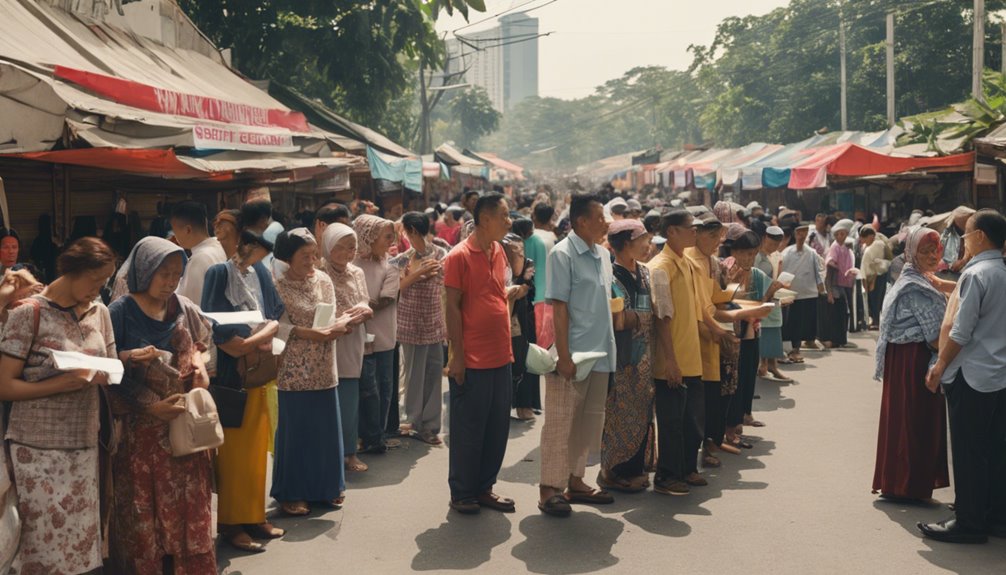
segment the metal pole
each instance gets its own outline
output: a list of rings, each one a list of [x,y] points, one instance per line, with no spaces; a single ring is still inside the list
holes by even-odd
[[[896,121],[895,110],[895,74],[894,51],[894,12],[887,13],[886,48],[887,80],[887,118],[889,127],[893,127]]]
[[[1001,39],[1001,72],[1004,77],[1006,77],[1006,19],[1000,23]]]
[[[973,49],[973,64],[972,95],[975,99],[983,101],[982,79],[982,75],[984,67],[984,38],[985,4],[984,0],[974,0],[974,26]]]
[[[848,131],[847,116],[847,86],[846,63],[846,43],[842,5],[840,0],[839,7],[839,38],[840,60],[840,74],[841,94],[840,98],[841,118],[841,131]]]

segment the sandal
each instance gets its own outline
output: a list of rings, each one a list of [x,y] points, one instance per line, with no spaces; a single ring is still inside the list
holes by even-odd
[[[366,472],[369,468],[369,466],[361,461],[357,460],[357,463],[352,463],[346,462],[345,465],[347,471],[358,472]]]
[[[645,490],[647,488],[640,484],[633,483],[632,481],[616,476],[610,476],[603,470],[598,473],[597,480],[598,485],[606,490],[610,490],[624,493],[637,493]]]
[[[565,498],[569,503],[592,504],[609,504],[614,503],[614,498],[607,491],[595,489],[588,491],[576,491],[568,488],[565,493]]]
[[[435,446],[440,446],[443,442],[437,434],[429,431],[425,431],[417,434],[416,437],[421,441],[430,445]]]
[[[236,549],[248,553],[262,553],[266,551],[266,547],[262,544],[254,541],[248,534],[242,531],[238,531],[226,537],[227,543]]]
[[[310,509],[305,502],[283,502],[280,506],[282,511],[286,514],[292,516],[305,516],[310,514]]]
[[[245,526],[245,532],[254,538],[261,539],[277,539],[283,537],[286,532],[285,530],[274,526],[269,522],[265,522],[260,524]]]
[[[711,455],[707,455],[703,457],[703,466],[709,468],[717,468],[722,465],[721,461],[717,458]]]
[[[544,502],[538,502],[538,509],[546,514],[557,517],[568,517],[571,513],[572,509],[569,503],[563,495],[553,495]]]
[[[459,513],[472,515],[480,513],[481,509],[477,498],[466,498],[459,500],[451,500],[449,505],[451,509]]]
[[[740,449],[733,444],[732,441],[725,441],[719,448],[724,452],[729,453],[734,455],[738,455],[741,453]]]
[[[342,508],[345,502],[346,497],[344,493],[342,493],[336,498],[326,503],[331,507],[337,510]]]

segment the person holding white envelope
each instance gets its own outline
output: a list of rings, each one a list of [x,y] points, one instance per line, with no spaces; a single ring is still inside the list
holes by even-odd
[[[7,430],[14,476],[19,498],[18,510],[23,522],[20,547],[14,566],[19,573],[27,564],[44,573],[85,573],[102,567],[102,533],[99,506],[99,386],[107,381],[105,373],[91,374],[81,371],[59,372],[54,365],[51,350],[77,351],[92,356],[116,358],[115,341],[108,309],[97,301],[100,290],[114,273],[116,254],[102,240],[87,237],[74,241],[56,260],[60,276],[40,294],[27,299],[10,311],[0,343],[0,400],[12,402]],[[68,514],[52,502],[68,503],[75,511]]]
[[[557,372],[546,376],[545,421],[541,437],[541,475],[539,508],[546,514],[563,517],[571,513],[570,503],[604,504],[614,502],[609,492],[590,487],[583,481],[588,454],[600,452],[609,379],[616,367],[616,349],[610,305],[613,270],[609,252],[602,247],[608,227],[600,199],[592,195],[573,196],[570,209],[572,232],[555,246],[548,259],[549,274],[546,297],[552,304],[558,357]],[[580,373],[573,356],[578,353],[595,353],[600,355],[588,373]]]

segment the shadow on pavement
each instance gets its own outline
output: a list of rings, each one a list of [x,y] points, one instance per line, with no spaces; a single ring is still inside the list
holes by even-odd
[[[346,478],[347,490],[366,489],[401,484],[416,466],[419,460],[435,449],[447,449],[446,444],[441,446],[432,446],[416,439],[402,437],[401,442],[401,447],[391,450],[384,454],[361,454],[359,458],[369,466],[369,471],[360,473],[348,472]]]
[[[759,378],[756,385],[756,394],[760,395],[760,399],[756,399],[754,403],[754,412],[769,412],[784,409],[793,409],[796,404],[794,399],[782,396],[782,386],[795,385],[790,383],[784,384]]]
[[[485,511],[477,515],[463,515],[449,511],[444,522],[439,527],[428,530],[417,536],[415,540],[419,551],[413,559],[411,566],[414,571],[464,570],[476,569],[490,560],[492,549],[508,540],[511,533],[511,522],[506,515],[492,511]]]
[[[570,575],[595,572],[616,565],[620,560],[610,553],[624,528],[622,521],[597,515],[585,507],[575,506],[573,515],[568,518],[558,518],[542,515],[529,516],[520,522],[519,529],[526,539],[513,548],[512,555],[525,563],[528,572],[554,575]]]
[[[537,486],[540,478],[540,447],[536,447],[512,466],[502,468],[498,475],[498,480],[507,482],[528,484]]]

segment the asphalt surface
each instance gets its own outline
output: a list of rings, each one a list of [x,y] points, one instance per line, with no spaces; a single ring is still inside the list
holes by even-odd
[[[918,507],[882,502],[871,492],[881,388],[873,379],[873,337],[854,334],[850,340],[863,348],[855,351],[807,354],[807,363],[788,372],[798,381],[787,386],[759,380],[755,412],[767,427],[747,430],[756,438],[754,448],[739,456],[723,455],[723,467],[704,472],[711,484],[680,498],[647,493],[618,496],[613,506],[576,506],[570,519],[544,517],[536,508],[541,423],[512,422],[510,443],[496,492],[516,499],[516,514],[483,511],[479,516],[462,516],[448,510],[447,447],[434,448],[413,440],[383,456],[364,456],[371,470],[349,476],[347,504],[342,511],[316,510],[307,518],[283,518],[268,501],[275,524],[289,530],[283,539],[270,542],[264,555],[239,555],[223,545],[218,549],[220,573],[248,575],[269,574],[447,572],[461,570],[509,574],[526,572],[562,575],[589,573],[741,573],[748,574],[867,573],[904,574],[929,573],[1006,574],[1006,539],[979,546],[955,546],[921,539],[914,524],[947,518],[951,513],[946,506]],[[945,503],[953,501],[953,488],[936,491],[933,497]],[[588,481],[594,483],[597,466],[588,468]]]

